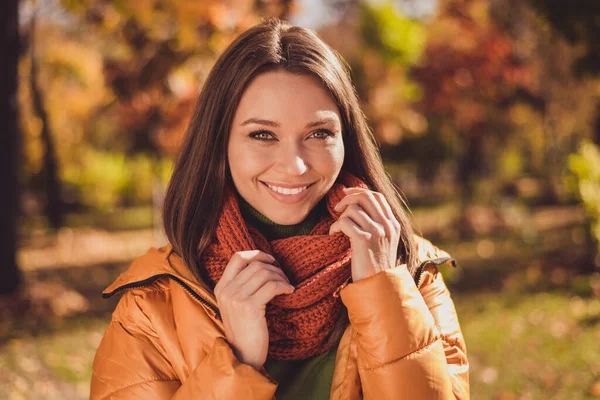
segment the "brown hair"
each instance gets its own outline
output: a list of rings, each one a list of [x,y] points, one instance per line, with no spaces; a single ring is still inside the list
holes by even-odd
[[[207,281],[201,265],[198,265],[199,255],[210,243],[217,226],[226,182],[228,178],[227,147],[234,114],[246,87],[260,73],[277,70],[314,76],[320,80],[336,102],[340,112],[345,150],[345,158],[342,168],[362,179],[372,190],[382,193],[388,201],[401,227],[400,243],[398,250],[398,264],[406,263],[411,274],[415,273],[417,265],[411,222],[403,207],[408,207],[384,168],[376,141],[361,109],[355,89],[351,82],[349,68],[339,55],[324,43],[313,31],[275,19],[270,19],[245,31],[233,41],[217,60],[205,82],[195,106],[166,194],[163,211],[165,232],[175,252],[181,256],[197,278]],[[339,340],[347,323],[347,316],[342,320],[332,335],[332,344]]]

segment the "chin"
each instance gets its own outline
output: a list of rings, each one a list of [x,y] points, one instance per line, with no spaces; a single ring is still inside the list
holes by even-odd
[[[264,213],[265,216],[275,223],[281,225],[294,225],[302,222],[309,214],[298,213],[288,214],[290,213],[270,214]]]

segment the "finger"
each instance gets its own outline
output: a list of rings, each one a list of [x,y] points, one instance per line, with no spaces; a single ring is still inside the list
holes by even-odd
[[[224,271],[222,276],[217,285],[221,287],[225,286],[242,270],[250,263],[253,261],[260,261],[266,263],[273,263],[275,258],[259,250],[248,250],[234,253]]]
[[[375,198],[378,202],[383,211],[385,217],[390,220],[395,219],[395,216],[387,200],[383,194],[379,192],[372,192]]]
[[[383,194],[375,191],[371,191],[380,205],[386,218],[392,220],[397,219],[393,212],[389,203]],[[355,187],[349,188],[344,188],[344,191],[349,194],[350,193],[359,193],[363,191],[368,191],[368,189]]]
[[[372,220],[368,214],[357,204],[350,204],[346,209],[340,218],[349,218],[362,230],[378,236],[385,236],[386,234],[385,228],[381,225]]]
[[[330,230],[330,234],[341,232],[350,238],[351,241],[362,240],[367,240],[371,239],[372,235],[370,232],[363,231],[352,219],[345,217],[339,219],[336,223],[331,226]]]
[[[382,224],[387,234],[390,238],[394,235],[399,235],[400,229],[401,231],[401,226],[398,220],[394,214],[387,200],[384,195],[378,192],[372,192],[378,202],[383,210],[386,218],[385,222]]]
[[[365,191],[370,189],[359,187],[346,187],[342,189],[344,192],[359,191]]]
[[[282,276],[276,273],[276,272],[265,269],[261,269],[256,273],[246,282],[238,288],[231,287],[231,290],[235,290],[236,293],[235,298],[245,299],[252,296],[262,287],[268,282],[279,282],[287,285],[291,290],[293,287],[286,279],[281,277]]]
[[[244,286],[254,275],[261,272],[261,270],[266,270],[278,275],[283,279],[289,283],[289,279],[282,270],[278,267],[258,261],[253,261],[244,269],[231,281],[230,285],[234,285],[238,287]]]
[[[264,283],[252,296],[252,301],[256,304],[261,306],[265,305],[272,300],[275,296],[285,294],[292,294],[295,289],[286,283],[281,281],[269,281]]]
[[[383,224],[387,219],[381,207],[374,194],[369,190],[357,190],[353,188],[335,207],[336,211],[343,213],[347,206],[351,204],[357,204],[361,206],[374,221]]]
[[[378,237],[384,237],[388,235],[387,231],[386,226],[380,224],[372,220],[368,214],[357,204],[350,204],[343,213],[338,221],[349,218],[352,222],[356,224],[361,231],[370,233],[372,237],[373,236]],[[334,228],[334,230],[341,229],[338,225],[338,228]]]

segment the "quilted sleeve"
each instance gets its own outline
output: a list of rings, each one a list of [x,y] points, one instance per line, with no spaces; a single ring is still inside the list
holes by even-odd
[[[357,362],[364,399],[372,400],[405,398],[416,399],[469,399],[469,369],[464,342],[453,303],[442,277],[434,263],[424,266],[418,287],[404,264],[348,285],[340,292],[342,299],[348,310],[351,325],[356,332],[358,353]]]
[[[218,338],[209,352],[183,383],[175,373],[161,345],[159,336],[153,329],[149,311],[143,299],[129,292],[122,298],[117,308],[121,308],[109,325],[98,349],[94,360],[90,392],[90,400],[113,399],[143,399],[147,400],[186,399],[273,399],[277,384],[266,376],[252,367],[238,361],[228,343],[223,338]]]

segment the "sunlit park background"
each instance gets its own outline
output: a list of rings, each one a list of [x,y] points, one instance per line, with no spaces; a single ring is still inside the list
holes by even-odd
[[[409,202],[418,232],[457,258],[460,267],[442,269],[453,295],[468,348],[473,399],[600,399],[600,2],[545,0],[236,0],[194,1],[160,0],[3,0],[0,6],[0,124],[0,221],[1,237],[0,270],[0,399],[86,399],[89,393],[92,359],[118,299],[103,300],[99,294],[136,256],[165,242],[160,229],[160,203],[195,97],[217,56],[238,33],[267,16],[276,16],[313,29],[348,61],[363,107],[379,143],[388,171]]]

